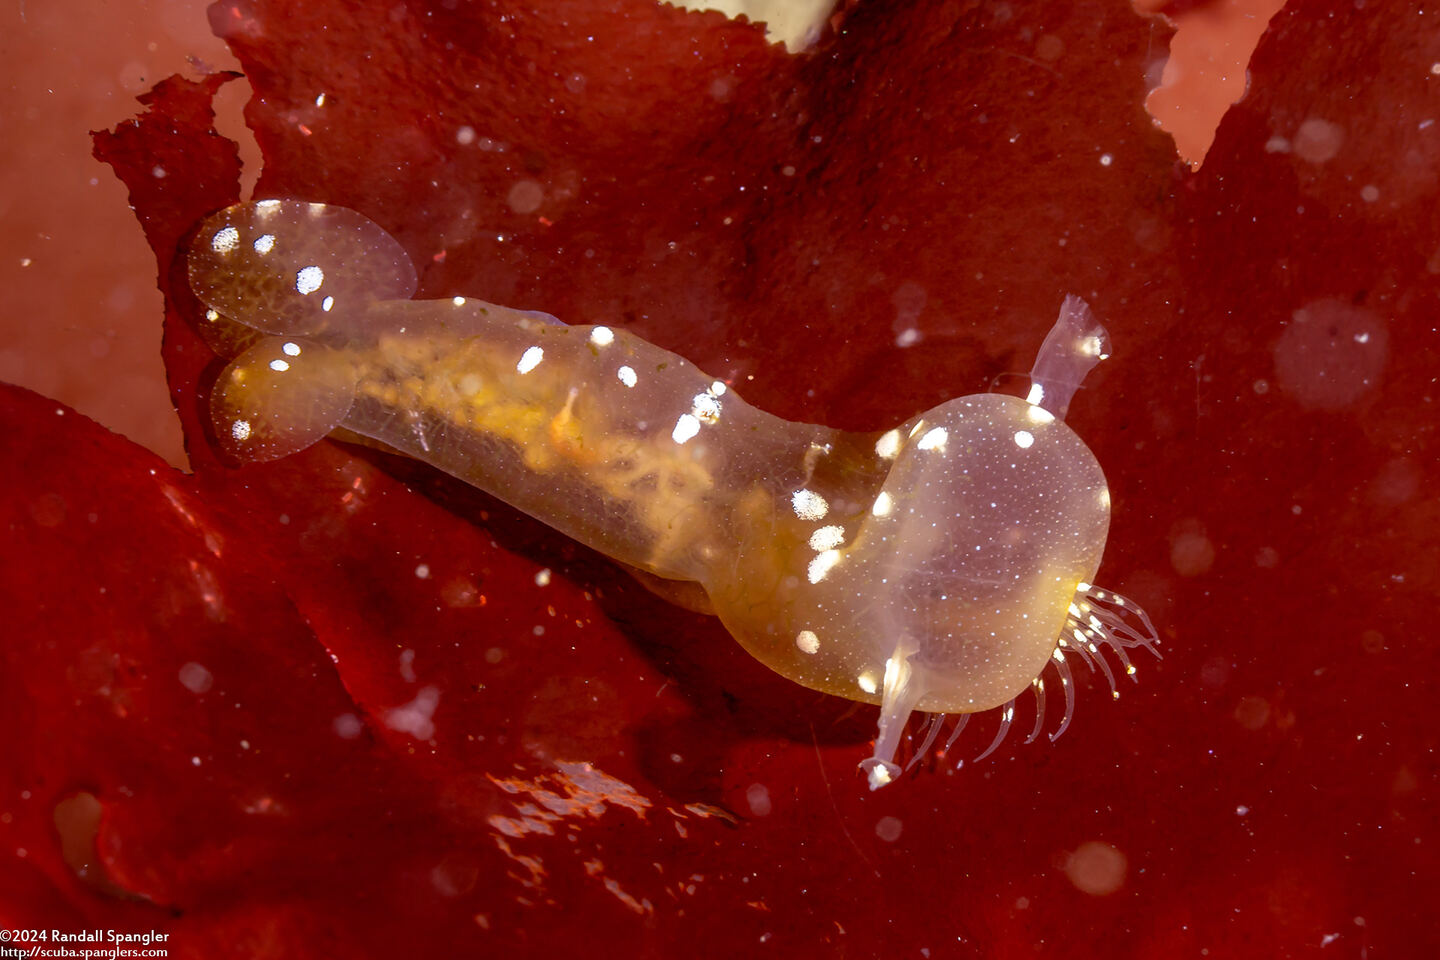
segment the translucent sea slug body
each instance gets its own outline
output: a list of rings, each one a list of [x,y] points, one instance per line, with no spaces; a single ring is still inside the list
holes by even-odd
[[[397,241],[355,211],[319,204],[272,200],[231,206],[203,223],[190,250],[189,277],[222,350],[238,353],[215,385],[212,413],[218,438],[233,456],[250,462],[289,455],[342,428],[419,459],[492,493],[572,537],[654,577],[697,584],[734,638],[766,665],[807,688],[881,705],[879,736],[867,767],[872,788],[894,779],[902,731],[912,711],[962,715],[1005,706],[998,742],[1013,718],[1013,699],[1031,687],[1039,700],[1032,740],[1042,727],[1045,669],[1053,665],[1065,690],[1067,726],[1073,704],[1067,652],[1110,672],[1098,649],[1104,643],[1129,667],[1125,648],[1153,645],[1153,630],[1135,605],[1089,585],[1104,553],[1110,506],[1106,478],[1087,446],[1061,419],[1087,369],[1104,356],[1107,338],[1082,301],[1068,297],[1037,358],[1027,401],[997,393],[958,397],[882,434],[858,434],[783,420],[751,407],[730,389],[674,354],[607,326],[568,326],[548,316],[464,298],[416,302],[414,269]]]

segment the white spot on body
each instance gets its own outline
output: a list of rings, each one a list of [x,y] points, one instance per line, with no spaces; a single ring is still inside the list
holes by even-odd
[[[609,327],[603,326],[597,326],[592,329],[589,339],[590,343],[596,346],[601,347],[608,346],[613,343],[615,338],[613,332]]]
[[[829,503],[822,495],[807,489],[803,488],[795,491],[792,497],[792,506],[794,511],[799,518],[805,520],[819,520],[824,518],[829,510]]]
[[[285,360],[277,358],[269,362],[268,367],[275,372],[287,372],[290,368],[290,364]]]
[[[537,345],[533,345],[525,350],[516,366],[517,372],[523,375],[533,371],[542,361],[544,357],[544,349]]]
[[[808,630],[802,630],[797,634],[795,642],[797,647],[800,651],[809,655],[813,655],[817,653],[819,649],[819,638],[815,632]]]
[[[948,430],[943,427],[934,427],[923,435],[917,444],[918,449],[943,453],[948,439]]]
[[[231,225],[218,230],[212,238],[211,245],[213,251],[220,254],[230,253],[238,245],[239,231]]]
[[[812,584],[821,582],[839,562],[843,556],[838,550],[830,549],[819,553],[809,564],[807,570],[807,577]]]
[[[678,444],[683,444],[698,434],[700,429],[700,419],[688,413],[680,415],[672,432],[672,440]]]
[[[1027,431],[1022,430],[1016,432],[1013,438],[1016,445],[1022,449],[1028,449],[1034,444],[1034,435]]]
[[[901,444],[901,438],[898,429],[892,429],[882,434],[875,444],[875,453],[882,459],[894,459],[898,454]]]
[[[1038,425],[1044,425],[1053,422],[1055,418],[1051,412],[1040,406],[1031,406],[1027,411],[1027,419],[1032,423]]]
[[[693,399],[691,415],[703,423],[712,424],[718,422],[722,407],[716,398],[708,392],[696,395]]]
[[[632,388],[637,384],[638,380],[637,374],[629,365],[619,367],[616,373],[617,379],[628,388]]]
[[[243,442],[249,438],[252,432],[251,424],[247,420],[239,419],[234,422],[231,427],[231,435],[234,440]]]
[[[255,240],[253,244],[254,252],[264,255],[272,251],[277,240],[273,234],[264,234]]]
[[[311,265],[303,268],[297,273],[295,287],[300,294],[307,295],[319,289],[324,281],[324,272],[319,266]]]

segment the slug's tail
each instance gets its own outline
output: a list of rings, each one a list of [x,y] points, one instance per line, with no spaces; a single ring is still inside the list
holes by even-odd
[[[187,265],[192,289],[200,300],[226,318],[263,333],[293,336],[311,335],[359,320],[371,300],[409,299],[416,291],[416,273],[404,248],[381,227],[353,210],[325,204],[278,200],[236,204],[211,215],[200,226],[190,246]]]
[[[215,385],[211,401],[212,420],[220,447],[235,460],[246,462],[274,460],[303,450],[326,436],[340,424],[353,405],[358,377],[354,363],[347,353],[313,341],[297,338],[264,337],[226,366]]]
[[[353,210],[325,204],[280,200],[235,204],[212,215],[201,224],[189,248],[187,264],[192,290],[208,308],[207,340],[223,352],[242,350],[227,366],[214,386],[210,412],[219,445],[236,460],[248,462],[278,459],[306,448],[338,427],[353,405],[358,377],[351,342],[367,340],[376,300],[406,300],[416,291],[416,273],[403,247],[379,226]]]

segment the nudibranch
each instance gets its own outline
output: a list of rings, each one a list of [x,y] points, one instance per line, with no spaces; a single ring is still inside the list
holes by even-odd
[[[350,209],[286,199],[229,206],[201,224],[189,251],[189,278],[220,349],[233,357],[214,387],[211,413],[219,442],[238,461],[283,458],[341,429],[451,473],[649,577],[695,584],[737,642],[765,665],[804,687],[881,706],[874,754],[863,762],[872,790],[896,778],[903,732],[913,711],[933,714],[917,757],[933,746],[943,716],[1003,708],[992,751],[1012,724],[1016,698],[1029,688],[1037,699],[1032,741],[1043,729],[1046,668],[1053,669],[1063,688],[1066,713],[1052,740],[1069,725],[1075,699],[1067,657],[1076,655],[1115,683],[1102,651],[1107,647],[1133,676],[1127,648],[1154,648],[1155,631],[1135,603],[1091,585],[1106,543],[1111,505],[1106,479],[1094,455],[1062,418],[1087,371],[1108,353],[1108,336],[1080,298],[1067,297],[1037,356],[1028,398],[985,393],[953,399],[884,432],[857,433],[783,420],[746,404],[733,389],[676,355],[610,325],[578,325],[469,298],[412,301],[417,277],[404,248],[379,226]]]

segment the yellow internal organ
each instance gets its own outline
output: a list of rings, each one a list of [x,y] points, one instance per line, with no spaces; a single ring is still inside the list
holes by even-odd
[[[442,343],[434,339],[387,335],[355,361],[360,374],[358,394],[416,415],[427,413],[447,424],[507,441],[518,451],[526,468],[538,476],[569,468],[601,491],[610,503],[626,503],[655,538],[649,562],[664,567],[663,556],[673,551],[681,533],[671,521],[676,514],[694,506],[715,484],[704,464],[684,455],[681,447],[643,444],[612,423],[604,406],[595,402],[554,365],[539,365],[518,384],[513,361],[493,348],[484,338],[470,337],[459,343]]]

